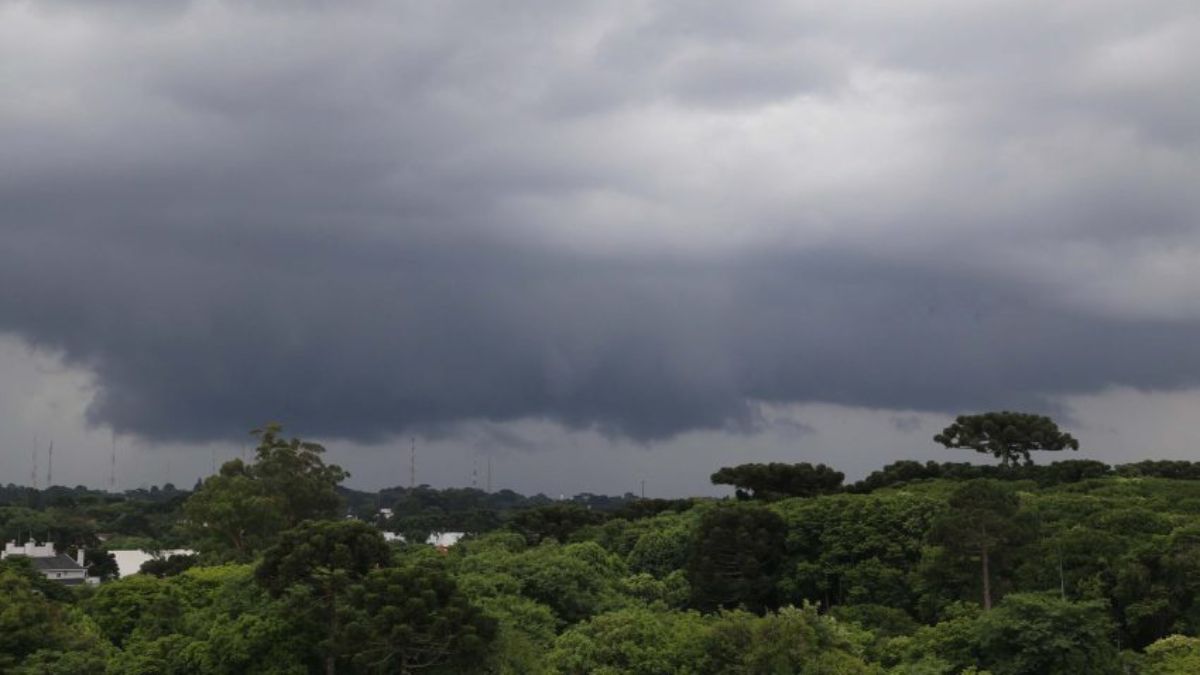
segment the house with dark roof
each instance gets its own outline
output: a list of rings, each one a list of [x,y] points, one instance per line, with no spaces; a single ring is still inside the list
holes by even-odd
[[[35,541],[31,540],[22,545],[14,541],[6,543],[4,550],[0,554],[0,559],[18,556],[28,558],[35,569],[48,579],[67,585],[78,585],[86,583],[96,583],[100,580],[93,577],[88,577],[86,568],[83,564],[84,552],[80,548],[77,560],[56,551],[52,541],[39,546]]]

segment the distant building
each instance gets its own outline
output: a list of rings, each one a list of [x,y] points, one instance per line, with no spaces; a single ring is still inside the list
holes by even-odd
[[[431,533],[426,540],[425,543],[433,546],[444,551],[457,543],[467,534],[463,532],[439,532],[437,533]],[[382,533],[386,542],[406,542],[405,537],[401,534],[383,531]]]
[[[439,532],[430,535],[426,543],[436,547],[444,549],[455,545],[465,536],[465,532]]]
[[[139,573],[142,565],[146,562],[156,559],[164,559],[177,555],[194,555],[194,551],[186,549],[163,550],[154,552],[132,549],[117,549],[108,551],[115,557],[118,569],[118,578],[122,578]]]
[[[18,556],[28,558],[35,569],[48,579],[67,585],[78,585],[86,583],[99,583],[99,579],[87,576],[86,568],[83,563],[84,557],[83,549],[78,550],[77,559],[56,552],[52,541],[39,546],[35,541],[31,540],[22,545],[14,541],[6,543],[4,550],[0,554],[0,559]]]

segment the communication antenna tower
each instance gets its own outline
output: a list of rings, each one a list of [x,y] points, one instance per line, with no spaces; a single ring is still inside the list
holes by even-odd
[[[48,452],[47,472],[46,487],[49,488],[53,485],[52,477],[53,459],[53,452],[54,444],[52,440],[49,445]]]
[[[411,440],[410,463],[410,489],[415,489],[416,485],[416,461],[415,436]]]
[[[109,488],[109,492],[115,492],[116,478],[116,455],[115,432],[110,435],[111,445],[111,458],[110,465]]]
[[[37,460],[38,456],[38,440],[36,434],[34,436],[34,442],[32,454],[32,459],[31,482],[33,489],[37,490],[38,484],[37,478],[38,468],[38,464]]]
[[[492,459],[490,455],[487,458],[486,488],[487,493],[492,493]]]
[[[472,478],[471,485],[472,489],[478,489],[478,457],[475,457],[472,473]]]

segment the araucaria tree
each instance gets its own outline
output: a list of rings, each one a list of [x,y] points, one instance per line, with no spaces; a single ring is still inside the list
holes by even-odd
[[[808,497],[839,492],[845,475],[823,464],[813,465],[807,462],[793,464],[781,463],[759,464],[745,464],[723,468],[711,475],[711,481],[717,485],[726,484],[734,486],[739,499],[775,500],[791,497]]]
[[[930,543],[944,547],[957,556],[978,557],[982,604],[985,610],[990,610],[992,605],[992,580],[994,571],[991,564],[997,552],[1014,545],[1022,539],[1026,523],[1019,518],[1020,500],[1014,492],[1002,483],[994,480],[976,480],[962,484],[948,498],[949,509],[935,519],[928,533]]]
[[[1031,464],[1030,451],[1058,451],[1066,449],[1079,450],[1079,442],[1069,434],[1061,431],[1049,417],[1033,414],[1004,411],[972,415],[961,415],[932,440],[949,448],[970,448],[979,452],[992,454],[1006,466],[1016,465],[1021,458],[1027,466]]]

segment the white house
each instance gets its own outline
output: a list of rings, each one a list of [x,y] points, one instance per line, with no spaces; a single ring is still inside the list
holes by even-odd
[[[39,546],[35,541],[31,540],[22,545],[14,541],[6,543],[4,550],[0,554],[0,560],[15,556],[27,557],[35,569],[49,579],[68,585],[78,585],[86,583],[99,583],[99,578],[88,577],[84,562],[84,552],[81,548],[77,554],[77,559],[73,559],[66,555],[57,553],[51,541]]]

